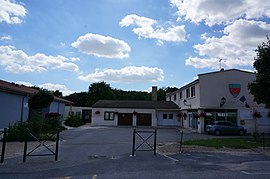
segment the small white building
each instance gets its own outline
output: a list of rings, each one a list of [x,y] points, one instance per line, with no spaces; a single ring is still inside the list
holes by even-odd
[[[249,95],[248,84],[256,79],[255,73],[234,69],[229,70],[223,70],[209,73],[199,74],[197,79],[175,91],[166,95],[166,100],[171,101],[178,105],[180,109],[181,118],[180,121],[180,126],[193,129],[200,133],[205,132],[205,127],[209,122],[223,120],[232,122],[236,124],[244,126],[249,134],[255,131],[270,133],[270,124],[269,111],[263,107],[265,105],[259,105],[253,101],[253,97],[250,93]],[[256,117],[255,113],[261,115],[261,117]]]
[[[178,106],[174,103],[169,101],[128,101],[122,100],[124,101],[118,100],[100,100],[92,106],[92,125],[107,126],[155,126],[162,125],[171,126],[175,126],[179,125],[177,114],[179,114],[179,110]]]
[[[82,119],[86,122],[87,122],[91,123],[92,109],[92,107],[88,107],[72,106],[65,106],[65,114],[64,118],[66,119],[68,117],[72,115],[75,115],[80,117],[80,119]]]

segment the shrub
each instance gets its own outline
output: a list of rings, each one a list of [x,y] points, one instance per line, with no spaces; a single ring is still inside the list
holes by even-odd
[[[27,123],[23,122],[19,122],[12,125],[9,125],[8,129],[7,138],[5,138],[9,141],[24,141],[25,137],[25,130],[28,126],[27,127]]]
[[[73,115],[71,115],[66,119],[65,124],[66,125],[72,127],[78,127],[85,124],[85,123],[82,119],[81,120],[79,116]]]
[[[24,141],[26,136],[26,130],[29,129],[33,135],[39,139],[40,140],[53,140],[56,138],[52,136],[54,135],[58,129],[63,130],[67,128],[62,127],[60,122],[60,118],[59,117],[57,118],[45,118],[44,120],[40,119],[32,119],[27,122],[19,122],[12,125],[9,125],[7,137],[8,142],[9,141]],[[35,140],[33,139],[35,138],[27,136],[30,138],[27,140]]]

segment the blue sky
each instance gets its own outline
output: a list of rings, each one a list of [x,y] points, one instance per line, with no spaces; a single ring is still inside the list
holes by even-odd
[[[143,0],[102,0],[98,1],[76,0],[44,0],[40,1],[26,0],[0,0],[0,75],[2,80],[28,85],[33,85],[53,90],[60,90],[66,95],[74,92],[87,91],[90,84],[94,82],[105,81],[115,88],[126,90],[148,90],[154,85],[161,87],[174,86],[179,87],[195,79],[197,74],[219,70],[221,66],[226,69],[234,68],[253,71],[252,63],[256,55],[255,49],[266,39],[266,35],[270,35],[270,0],[264,0],[251,1],[247,0]]]

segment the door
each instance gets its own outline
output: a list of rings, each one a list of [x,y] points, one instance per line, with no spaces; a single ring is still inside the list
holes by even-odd
[[[84,110],[83,108],[82,113],[82,119],[86,121],[84,122],[88,122],[91,123],[91,120],[92,110]]]
[[[134,114],[128,113],[119,113],[118,116],[118,125],[121,126],[132,126],[132,120],[133,122],[132,118],[132,115]]]
[[[152,126],[152,114],[137,114],[137,126]]]

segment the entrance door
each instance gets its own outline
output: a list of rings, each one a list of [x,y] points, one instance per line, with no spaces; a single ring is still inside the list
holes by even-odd
[[[137,126],[152,126],[152,114],[137,114]]]
[[[88,122],[91,123],[91,120],[92,110],[84,110],[83,108],[82,113],[82,119],[86,121],[84,122]]]
[[[132,115],[134,114],[128,113],[119,113],[118,116],[118,125],[121,126],[132,126],[132,120],[133,122],[132,118]]]

